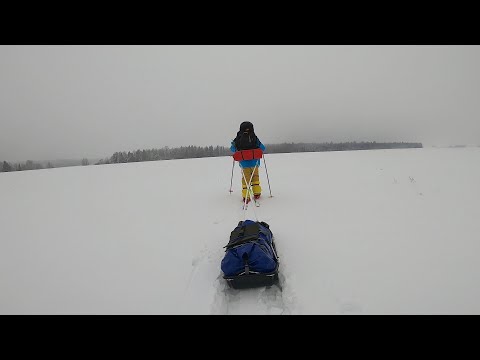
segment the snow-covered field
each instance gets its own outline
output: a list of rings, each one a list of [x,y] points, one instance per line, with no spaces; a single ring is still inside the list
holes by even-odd
[[[480,148],[425,148],[419,149],[280,154],[266,154],[266,162],[273,198],[270,194],[264,164],[260,169],[263,192],[260,207],[250,206],[246,214],[242,210],[239,167],[234,166],[233,193],[229,193],[232,162],[231,157],[192,159],[38,170],[0,174],[0,314],[480,314]],[[280,281],[282,291],[277,287],[242,290],[228,289],[221,276],[220,264],[231,230],[245,217],[267,222],[273,231],[280,258]]]

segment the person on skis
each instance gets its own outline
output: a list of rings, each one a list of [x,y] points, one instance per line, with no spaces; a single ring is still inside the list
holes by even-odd
[[[261,196],[261,189],[258,169],[260,165],[260,159],[254,159],[250,160],[245,160],[239,161],[239,165],[242,170],[242,194],[243,202],[250,202],[250,196],[247,196],[248,188],[247,182],[251,179],[251,185],[254,198],[257,199]],[[240,150],[246,150],[259,148],[264,152],[266,148],[255,134],[253,125],[251,122],[245,121],[240,124],[240,128],[234,140],[232,140],[230,150],[234,153]]]

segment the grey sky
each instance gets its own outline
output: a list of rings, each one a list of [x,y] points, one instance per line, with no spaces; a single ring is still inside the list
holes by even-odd
[[[480,144],[480,46],[0,46],[0,160],[35,160],[65,158],[106,157],[116,151],[191,145],[228,145],[242,121],[248,120],[254,123],[257,134],[264,143],[343,141],[418,141],[426,144]]]

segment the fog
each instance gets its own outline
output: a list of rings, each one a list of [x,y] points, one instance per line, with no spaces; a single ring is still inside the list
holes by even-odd
[[[254,123],[256,132],[263,143],[345,141],[412,141],[430,145],[480,144],[480,46],[470,46],[199,46],[0,46],[0,160],[40,160],[66,158],[107,157],[118,151],[191,145],[229,145],[241,122],[247,120]]]

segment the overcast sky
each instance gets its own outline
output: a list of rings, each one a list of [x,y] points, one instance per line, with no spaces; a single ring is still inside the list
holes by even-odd
[[[264,143],[294,142],[353,141],[413,141],[431,145],[469,144],[480,145],[480,46],[212,46],[0,46],[0,160],[39,160],[110,156],[116,151],[194,145],[229,145],[241,122],[247,120],[253,122],[257,134]]]

